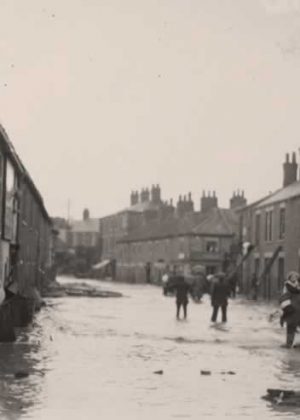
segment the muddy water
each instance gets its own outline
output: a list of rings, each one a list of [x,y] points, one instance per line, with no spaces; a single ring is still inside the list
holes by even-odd
[[[189,303],[189,320],[177,322],[175,318],[174,300],[163,296],[159,288],[150,286],[97,284],[101,287],[121,291],[126,296],[119,299],[67,298],[49,300],[49,306],[37,315],[33,326],[20,332],[17,343],[0,345],[0,419],[108,419],[221,419],[225,418],[274,419],[293,419],[300,415],[300,411],[274,409],[260,399],[268,387],[295,388],[300,390],[300,350],[281,350],[280,345],[284,340],[284,331],[278,327],[278,322],[269,322],[268,315],[275,309],[261,304],[245,303],[238,299],[230,303],[228,327],[211,327],[209,321],[211,309],[207,300],[200,304]],[[29,376],[18,380],[13,377],[16,371],[28,372]],[[211,370],[211,375],[200,375],[200,370]],[[236,375],[223,375],[221,371],[234,371]],[[163,375],[152,374],[158,370],[163,370]]]

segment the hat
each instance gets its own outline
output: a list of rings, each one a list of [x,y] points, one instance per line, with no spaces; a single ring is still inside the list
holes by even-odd
[[[294,271],[290,271],[287,276],[287,282],[289,282],[291,284],[295,284],[295,286],[298,282],[299,284],[300,278],[300,276],[298,272]]]

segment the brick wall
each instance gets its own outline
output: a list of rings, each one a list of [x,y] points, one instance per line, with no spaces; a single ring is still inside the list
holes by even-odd
[[[274,263],[267,279],[263,281],[260,287],[260,296],[267,299],[278,297],[283,284],[284,279],[281,274],[282,268],[280,259],[284,260],[284,277],[289,271],[294,270],[299,271],[300,226],[300,197],[279,203],[276,203],[271,206],[248,209],[243,214],[243,227],[247,229],[247,233],[244,235],[243,240],[255,244],[255,249],[248,261],[244,264],[243,271],[243,283],[245,293],[249,294],[251,289],[250,282],[251,274],[255,272],[255,269],[259,263],[259,273],[262,272],[266,259],[271,258],[278,246],[282,247],[280,254]],[[269,210],[273,212],[272,240],[266,238],[266,214]],[[280,238],[280,209],[285,208],[285,233],[284,238]],[[257,236],[255,232],[256,228],[256,214],[260,214],[260,229]]]

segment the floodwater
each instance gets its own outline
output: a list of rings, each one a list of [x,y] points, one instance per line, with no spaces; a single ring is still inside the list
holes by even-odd
[[[32,326],[20,332],[16,344],[0,344],[0,418],[41,420],[56,419],[106,419],[162,420],[171,419],[243,419],[293,419],[300,415],[300,410],[273,408],[260,397],[270,388],[300,389],[300,351],[295,349],[289,351],[279,347],[284,341],[284,330],[278,326],[278,321],[269,321],[269,315],[276,307],[240,300],[230,301],[228,326],[211,327],[209,320],[211,309],[207,298],[201,304],[189,303],[187,321],[176,321],[174,298],[163,296],[160,288],[155,286],[114,284],[97,282],[101,288],[121,291],[125,296],[121,298],[65,298],[49,299],[49,305],[38,314]],[[29,373],[28,377],[16,379],[14,373],[20,371]],[[210,370],[212,375],[200,375],[201,370]],[[232,370],[236,375],[221,374]],[[164,370],[162,375],[153,374],[159,370]]]

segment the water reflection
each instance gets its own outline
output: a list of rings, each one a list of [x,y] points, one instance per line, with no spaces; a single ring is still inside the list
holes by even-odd
[[[37,316],[34,327],[20,332],[17,343],[0,345],[0,418],[9,419],[25,418],[33,420],[63,419],[67,418],[95,420],[101,418],[111,420],[137,418],[163,420],[170,418],[203,418],[222,419],[225,415],[230,418],[291,419],[299,412],[293,408],[285,409],[270,405],[261,399],[268,388],[298,389],[300,373],[300,350],[289,351],[279,348],[285,338],[283,330],[268,321],[268,314],[274,310],[263,305],[245,304],[238,300],[230,303],[230,321],[226,330],[210,327],[209,318],[211,309],[207,300],[201,305],[190,304],[188,322],[176,322],[174,300],[163,297],[159,288],[144,286],[108,285],[103,287],[119,290],[132,299],[111,299],[65,298],[49,301],[50,305]],[[26,371],[30,375],[17,381],[13,375],[17,371]],[[200,375],[201,370],[211,370],[210,376]],[[163,370],[163,375],[153,375],[157,370]],[[223,374],[233,370],[235,375]]]
[[[32,326],[19,332],[17,341],[14,343],[4,343],[0,344],[0,415],[1,419],[6,419],[13,420],[19,418],[30,410],[32,406],[38,404],[39,397],[43,386],[43,378],[46,373],[43,345],[43,331],[41,326],[36,322]]]

